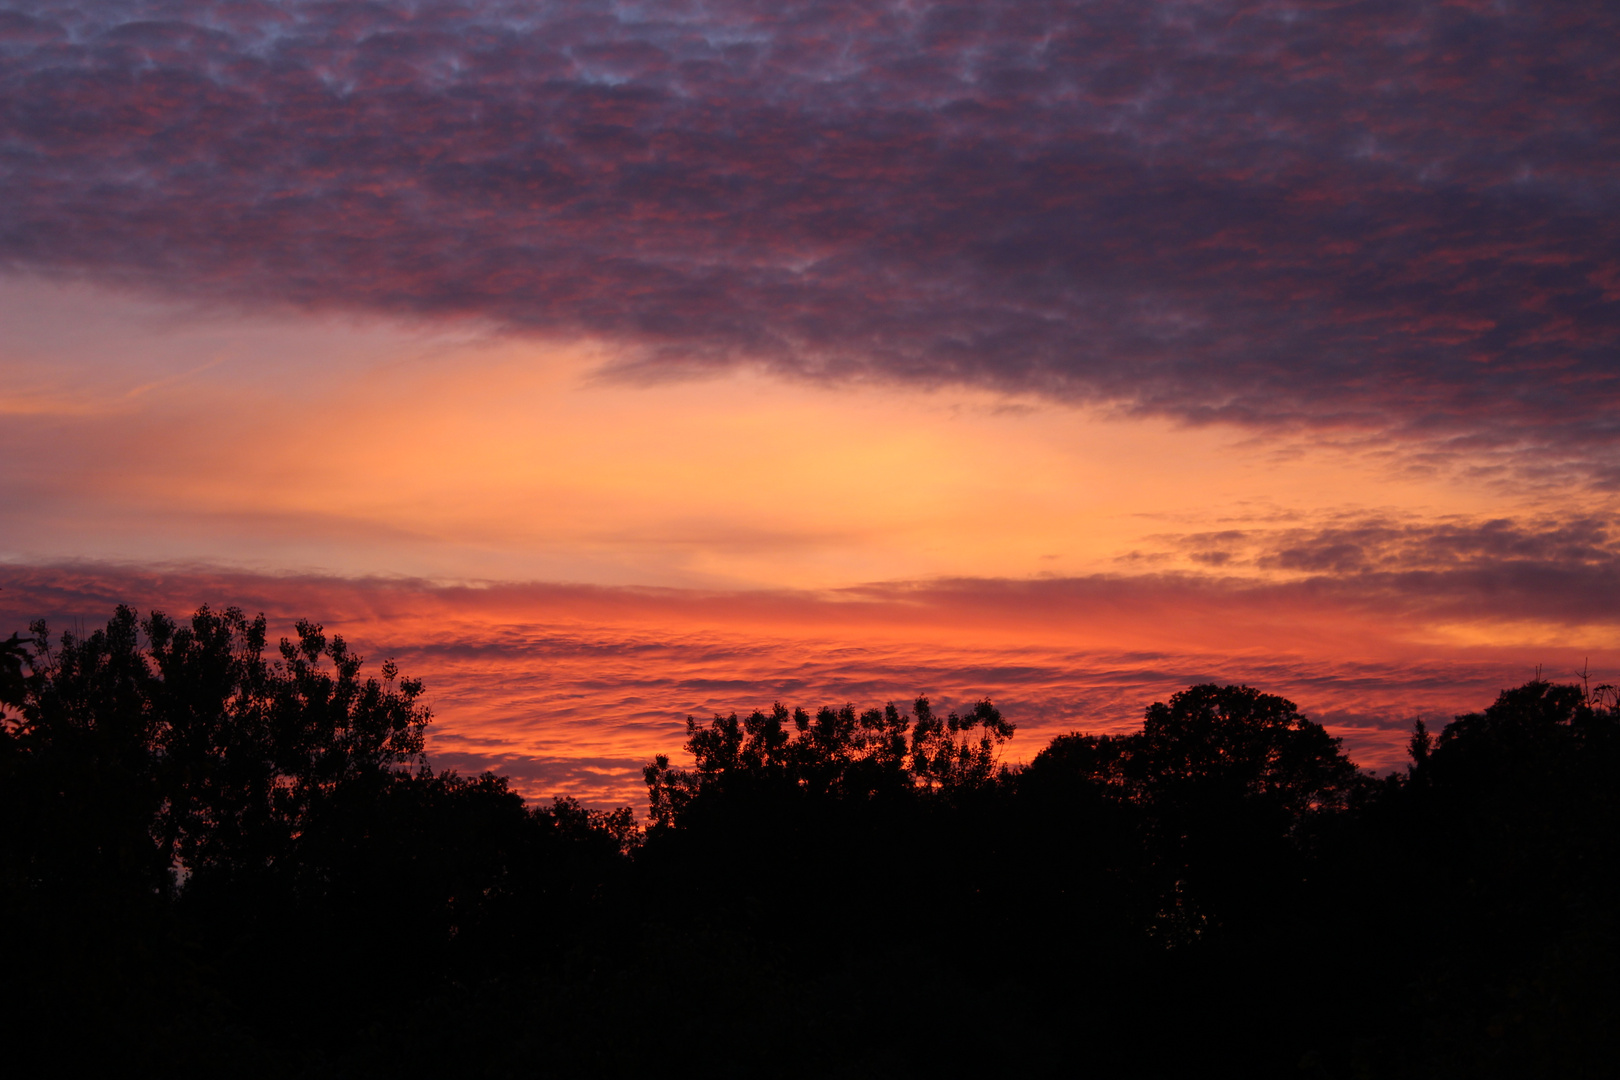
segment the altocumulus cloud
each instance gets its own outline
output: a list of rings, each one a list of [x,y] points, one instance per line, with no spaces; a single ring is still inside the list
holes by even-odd
[[[205,298],[483,319],[516,331],[611,340],[628,373],[654,377],[748,362],[803,376],[963,383],[1115,404],[1195,420],[1374,428],[1613,459],[1620,341],[1620,10],[1607,3],[1097,2],[527,3],[0,2],[0,261],[14,269],[90,277]]]

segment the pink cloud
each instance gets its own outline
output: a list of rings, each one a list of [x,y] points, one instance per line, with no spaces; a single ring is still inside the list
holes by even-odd
[[[1555,646],[1515,638],[1512,626],[1522,613],[1503,600],[1466,604],[1482,634],[1470,642],[1436,640],[1423,604],[1444,609],[1461,590],[1492,596],[1479,582],[1420,579],[1320,580],[1279,587],[1164,577],[902,583],[828,592],[736,593],[524,584],[445,588],[407,581],[265,577],[198,570],[134,570],[88,565],[0,570],[0,626],[48,616],[55,629],[93,630],[119,601],[181,614],[204,602],[266,612],[283,634],[299,616],[320,620],[375,660],[394,656],[406,673],[426,679],[437,716],[430,749],[441,767],[506,771],[531,795],[574,794],[598,804],[640,803],[639,768],[654,753],[679,751],[686,716],[794,704],[903,702],[922,692],[949,708],[990,695],[1020,727],[1014,756],[1026,760],[1057,733],[1129,729],[1147,704],[1196,681],[1243,682],[1289,696],[1340,736],[1359,764],[1382,771],[1401,766],[1406,733],[1417,716],[1436,722],[1488,703],[1499,689],[1529,680],[1539,664],[1550,678],[1568,678],[1584,664],[1611,681],[1620,662],[1611,611],[1595,648],[1584,648],[1574,633]]]

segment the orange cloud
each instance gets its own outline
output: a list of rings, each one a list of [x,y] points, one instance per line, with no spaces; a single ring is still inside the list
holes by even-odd
[[[1488,703],[1498,689],[1527,680],[1537,664],[1557,679],[1588,663],[1600,674],[1620,667],[1620,648],[1497,641],[1491,644],[1425,641],[1424,628],[1391,626],[1400,604],[1321,585],[1252,587],[1172,578],[977,581],[873,587],[855,591],[750,593],[520,584],[441,588],[419,582],[268,577],[197,571],[167,574],[84,566],[0,570],[0,612],[16,623],[43,613],[62,626],[94,627],[119,600],[181,613],[204,601],[266,611],[284,633],[298,615],[320,619],[374,658],[396,657],[407,672],[426,678],[437,717],[430,748],[439,766],[508,772],[529,795],[574,794],[596,804],[640,804],[639,767],[655,753],[679,750],[685,715],[750,710],[778,700],[805,704],[904,701],[921,692],[950,708],[990,695],[1020,727],[1014,757],[1027,759],[1054,735],[1071,730],[1117,730],[1135,725],[1145,704],[1196,681],[1243,682],[1289,696],[1342,737],[1359,764],[1381,770],[1397,767],[1412,719],[1438,720]]]

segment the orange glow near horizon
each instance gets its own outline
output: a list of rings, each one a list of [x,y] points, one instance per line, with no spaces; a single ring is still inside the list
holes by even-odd
[[[799,705],[904,703],[924,693],[942,708],[960,708],[989,695],[1019,727],[1008,761],[1027,761],[1058,733],[1132,730],[1146,705],[1195,682],[1245,682],[1289,697],[1338,736],[1359,765],[1381,772],[1402,766],[1410,723],[1420,716],[1438,730],[1454,713],[1484,707],[1501,688],[1527,681],[1540,664],[1549,677],[1567,681],[1583,666],[1602,674],[1620,668],[1620,649],[1581,646],[1499,647],[1424,642],[1422,626],[1392,633],[1345,598],[1303,609],[1289,590],[1204,589],[1185,580],[1102,582],[1087,595],[1008,596],[995,582],[848,594],[640,589],[518,584],[467,588],[402,581],[284,578],[203,572],[156,574],[85,568],[0,570],[0,613],[79,612],[78,627],[91,630],[120,601],[182,614],[205,602],[229,602],[270,615],[272,636],[290,634],[294,617],[314,617],[374,660],[395,657],[407,675],[425,678],[436,717],[429,748],[436,766],[506,773],[531,798],[570,793],[594,805],[642,805],[639,769],[657,752],[680,756],[685,716],[748,711],[779,701]]]
[[[678,750],[684,717],[789,702],[874,704],[927,692],[948,707],[989,695],[1021,726],[1015,757],[1028,758],[1059,731],[1132,727],[1145,705],[1197,680],[1246,682],[1290,697],[1337,732],[1363,766],[1395,768],[1410,720],[1479,707],[1535,670],[1611,669],[1620,658],[1620,621],[1571,572],[1607,557],[1588,537],[1614,497],[1592,493],[1574,515],[1551,493],[1476,463],[1460,465],[1363,435],[1256,434],[960,389],[792,382],[750,371],[642,385],[604,375],[618,357],[603,345],[516,340],[465,325],[407,326],[296,315],[218,315],[75,286],[0,277],[0,410],[12,435],[1,490],[0,609],[18,625],[49,612],[94,626],[120,600],[182,612],[202,602],[264,609],[283,621],[310,615],[429,681],[438,715],[433,752],[448,765],[510,772],[527,794],[576,794],[594,803],[639,802],[637,769],[652,753]],[[1525,544],[1557,547],[1568,566],[1524,556]]]
[[[31,444],[9,554],[24,561],[73,557],[201,561],[272,571],[405,574],[446,581],[533,580],[735,588],[834,588],[859,582],[956,576],[1020,578],[1131,569],[1198,569],[1165,538],[1201,532],[1305,526],[1365,513],[1425,520],[1535,507],[1534,491],[1511,492],[1469,475],[1384,461],[1367,451],[1002,398],[985,391],[816,386],[749,373],[647,386],[612,382],[596,374],[612,357],[597,348],[292,318],[227,325],[122,299],[11,281],[7,317],[83,324],[82,334],[56,342],[41,328],[2,347],[11,423],[50,434],[51,442]],[[128,310],[76,319],[91,304]],[[115,532],[84,527],[112,520]]]

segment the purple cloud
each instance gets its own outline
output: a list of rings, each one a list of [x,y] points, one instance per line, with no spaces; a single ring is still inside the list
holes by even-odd
[[[1480,572],[1501,576],[1528,571],[1560,571],[1578,575],[1588,585],[1596,583],[1590,575],[1613,575],[1620,570],[1620,533],[1606,517],[1411,520],[1365,514],[1343,516],[1325,525],[1264,529],[1238,529],[1158,536],[1152,539],[1204,566],[1247,567],[1340,578],[1353,575],[1429,572],[1452,575]],[[1127,565],[1144,561],[1144,553],[1134,552],[1117,560]]]
[[[486,318],[517,331],[608,336],[649,376],[751,360],[812,377],[953,381],[1119,403],[1174,416],[1255,423],[1354,424],[1588,456],[1615,483],[1620,334],[1620,12],[1605,4],[1168,3],[769,4],[121,2],[9,2],[0,14],[0,266],[124,282],[202,298]]]

